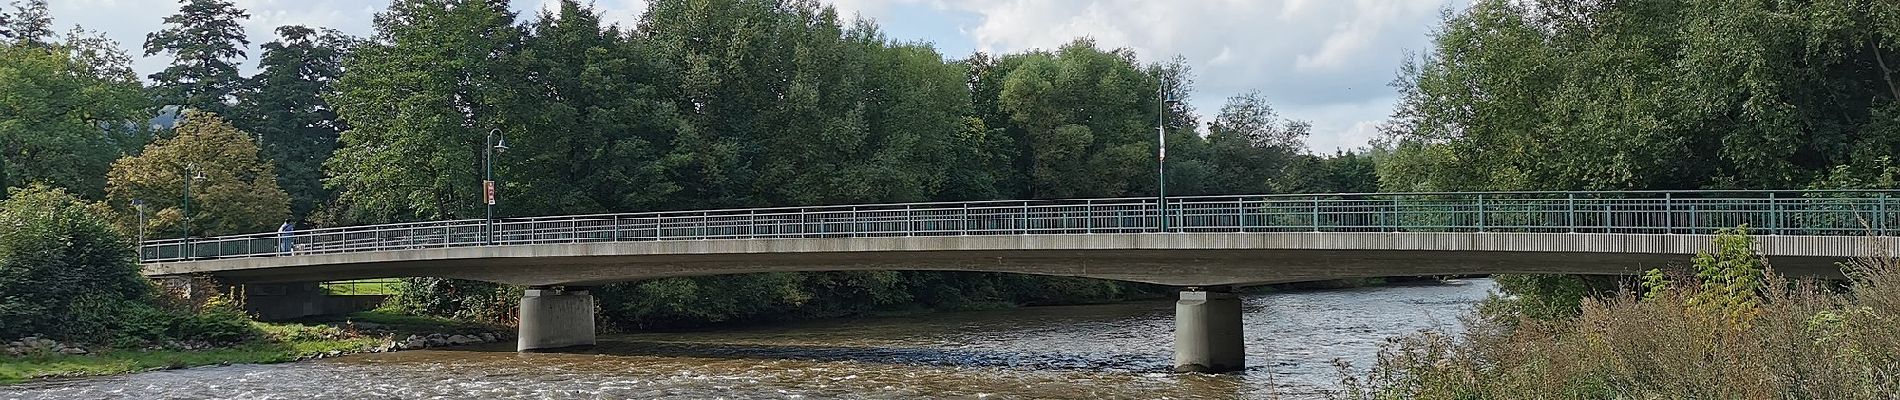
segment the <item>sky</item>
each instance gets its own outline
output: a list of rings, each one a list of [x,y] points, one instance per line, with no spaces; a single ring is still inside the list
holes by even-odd
[[[1376,135],[1376,126],[1389,115],[1399,96],[1389,84],[1407,54],[1425,50],[1441,9],[1463,6],[1463,0],[824,0],[837,7],[841,14],[874,19],[891,40],[931,42],[948,58],[961,58],[974,52],[1007,53],[1033,49],[1053,49],[1078,37],[1091,37],[1103,48],[1131,48],[1144,63],[1184,57],[1195,73],[1195,95],[1187,101],[1208,122],[1228,97],[1258,90],[1284,118],[1309,121],[1314,125],[1309,147],[1318,154],[1363,147]],[[176,0],[50,0],[51,12],[61,32],[76,24],[112,37],[135,58],[134,68],[143,76],[157,71],[170,61],[163,55],[141,57],[144,34],[163,28],[162,18],[178,9]],[[273,28],[293,24],[329,27],[360,37],[370,35],[372,16],[388,5],[383,0],[233,0],[252,17],[243,23],[252,42],[247,67],[254,69],[257,46],[275,39]],[[631,26],[646,8],[645,0],[592,0],[606,21]],[[510,0],[524,20],[555,4],[557,0]]]

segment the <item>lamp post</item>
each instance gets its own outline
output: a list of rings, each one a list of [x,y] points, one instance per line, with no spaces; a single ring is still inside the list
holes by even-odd
[[[1165,166],[1166,150],[1166,106],[1173,104],[1177,104],[1181,101],[1174,99],[1167,99],[1165,92],[1165,80],[1158,82],[1157,91],[1157,137],[1158,143],[1157,162],[1158,178],[1157,207],[1159,212],[1158,227],[1161,232],[1168,232],[1168,220],[1166,198],[1166,170]]]
[[[508,149],[505,143],[505,137],[498,138],[500,130],[496,128],[488,132],[485,142],[484,170],[485,178],[483,182],[484,201],[486,208],[486,219],[487,241],[490,245],[495,243],[497,234],[494,213],[496,202],[496,191],[493,170],[493,161],[494,153],[498,151],[504,152]]]
[[[188,163],[185,167],[183,207],[183,242],[186,248],[187,252],[181,255],[189,258],[195,255],[195,247],[192,246],[190,232],[192,225],[191,206],[191,185],[192,181],[206,179],[206,177],[195,163]]]
[[[144,204],[143,199],[133,198],[130,202],[137,212],[137,223],[138,229],[137,236],[140,260],[143,261],[145,254],[143,246],[145,241],[146,233],[145,234],[146,223]]]

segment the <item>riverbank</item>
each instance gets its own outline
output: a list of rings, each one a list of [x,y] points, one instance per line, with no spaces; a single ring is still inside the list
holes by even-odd
[[[279,363],[360,353],[393,351],[421,347],[409,344],[416,339],[422,340],[426,347],[473,343],[470,339],[490,342],[512,337],[510,328],[437,318],[405,315],[376,311],[368,311],[348,315],[278,323],[270,322],[250,322],[264,334],[259,338],[232,346],[212,348],[190,345],[133,349],[91,349],[90,354],[64,354],[56,352],[0,357],[0,386],[49,379],[100,376],[211,365]],[[439,340],[429,344],[432,334]],[[466,339],[447,340],[459,336]]]

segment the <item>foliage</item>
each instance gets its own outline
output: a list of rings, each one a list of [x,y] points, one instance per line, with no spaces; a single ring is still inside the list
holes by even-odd
[[[401,284],[395,287],[396,293],[385,303],[385,307],[397,312],[414,315],[437,316],[490,323],[510,323],[516,319],[515,308],[521,296],[521,288],[486,282],[436,278],[405,278]]]
[[[346,72],[335,83],[335,93],[326,99],[350,126],[340,137],[341,146],[325,165],[332,178],[325,184],[337,191],[350,220],[373,221],[464,218],[480,215],[480,180],[486,135],[497,128],[506,136],[526,129],[502,126],[509,116],[509,92],[536,93],[508,73],[508,60],[501,57],[517,44],[521,33],[505,3],[482,0],[400,0],[375,17],[376,36],[357,47],[343,65]],[[510,190],[498,190],[506,197]]]
[[[1584,299],[1614,293],[1619,283],[1619,278],[1604,276],[1565,275],[1525,275],[1509,274],[1493,276],[1504,296],[1494,296],[1481,303],[1487,316],[1507,316],[1509,320],[1521,317],[1539,320],[1559,320],[1575,317],[1580,311],[1580,305]]]
[[[0,39],[8,39],[9,44],[25,47],[48,47],[54,33],[52,29],[52,20],[48,12],[48,5],[46,0],[28,0],[23,4],[17,1],[10,3],[15,10],[11,13],[0,14]]]
[[[1079,278],[1047,277],[992,273],[867,271],[853,272],[748,274],[699,278],[665,278],[604,287],[596,291],[604,319],[622,329],[669,329],[737,322],[781,321],[861,315],[916,308],[958,309],[996,305],[1042,305],[1081,304],[1163,296],[1170,291],[1158,286]]]
[[[1385,188],[1396,190],[1500,189],[1505,190],[1780,188],[1804,186],[1843,166],[1858,170],[1900,150],[1899,85],[1895,84],[1900,45],[1900,2],[1857,0],[1782,2],[1678,1],[1662,2],[1511,1],[1487,0],[1447,14],[1430,50],[1407,63],[1395,84],[1403,96],[1380,144],[1395,155],[1380,168]]]
[[[103,192],[106,167],[123,152],[144,143],[143,126],[127,123],[143,116],[146,102],[136,76],[131,72],[129,59],[112,42],[77,29],[56,43],[49,32],[22,39],[20,43],[0,43],[0,187],[18,187],[37,182],[68,189],[79,196],[97,199]],[[40,10],[37,18],[44,18],[44,2],[29,3]],[[44,27],[15,27],[16,32],[22,29],[40,29]]]
[[[146,300],[152,291],[134,262],[129,241],[103,219],[100,205],[83,202],[64,190],[39,184],[25,188],[11,189],[9,198],[0,204],[0,244],[0,294],[0,322],[0,337],[15,338],[37,334],[68,338],[102,331],[102,326],[118,318],[122,305]]]
[[[250,44],[240,23],[250,15],[227,0],[179,0],[182,5],[177,13],[163,18],[167,28],[147,35],[144,45],[145,57],[165,53],[173,58],[172,64],[165,69],[149,76],[155,83],[154,90],[160,105],[175,105],[230,116],[230,104],[243,82],[235,59],[246,57],[245,48]]]
[[[1710,259],[1731,262],[1732,271],[1702,276],[1716,278],[1717,285],[1699,278],[1676,281],[1641,296],[1629,291],[1586,301],[1576,319],[1500,321],[1473,318],[1459,334],[1430,333],[1406,337],[1381,352],[1379,364],[1363,375],[1351,374],[1344,380],[1348,390],[1339,397],[1358,399],[1678,398],[1893,398],[1900,391],[1900,314],[1900,262],[1886,254],[1873,254],[1847,266],[1854,279],[1843,293],[1812,281],[1793,283],[1765,270],[1757,290],[1732,291],[1733,275],[1747,275],[1759,258],[1736,250],[1748,241],[1737,231],[1723,235]],[[1754,304],[1749,314],[1708,305],[1712,296]]]
[[[259,150],[249,134],[239,131],[217,115],[191,109],[174,129],[174,136],[150,143],[141,154],[124,158],[114,163],[108,179],[108,197],[122,225],[137,231],[136,210],[131,209],[131,199],[143,200],[149,216],[145,229],[149,237],[166,237],[181,234],[188,228],[194,236],[206,236],[270,231],[288,214],[286,193],[277,186],[275,167],[267,161],[259,159]],[[186,209],[186,185],[190,185],[189,216]]]
[[[334,30],[291,25],[276,28],[279,40],[262,45],[258,74],[244,81],[233,118],[235,124],[256,136],[265,156],[278,168],[278,184],[289,194],[291,216],[306,216],[332,195],[321,185],[323,161],[329,159],[335,147],[338,134],[347,129],[323,97],[333,93],[332,83],[342,74],[342,61],[352,43],[351,39]]]
[[[1767,265],[1766,260],[1755,252],[1753,239],[1749,236],[1745,227],[1721,230],[1713,244],[1715,248],[1714,252],[1700,252],[1692,261],[1695,268],[1695,276],[1702,286],[1688,302],[1689,306],[1701,308],[1703,312],[1727,316],[1732,322],[1743,323],[1752,320],[1760,305],[1758,292],[1762,290],[1764,275]]]

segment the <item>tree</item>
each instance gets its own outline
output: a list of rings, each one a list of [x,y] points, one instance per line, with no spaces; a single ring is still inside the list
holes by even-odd
[[[17,187],[36,182],[64,188],[83,197],[98,198],[103,195],[105,171],[113,159],[143,143],[143,117],[148,104],[124,54],[111,41],[76,30],[62,42],[50,42],[40,45],[0,44],[0,86],[0,187]]]
[[[1380,142],[1392,155],[1380,168],[1392,190],[1785,188],[1803,186],[1825,176],[1838,165],[1870,163],[1900,150],[1900,130],[1894,129],[1900,94],[1892,61],[1900,50],[1900,2],[1854,0],[1737,3],[1714,1],[1600,3],[1549,0],[1528,2],[1481,1],[1460,12],[1448,13],[1425,56],[1408,62],[1395,83],[1403,97]]]
[[[136,211],[130,208],[131,199],[143,200],[150,216],[144,230],[150,237],[171,237],[189,231],[192,236],[209,236],[270,231],[288,215],[288,195],[278,187],[274,164],[260,158],[259,150],[251,135],[241,131],[214,114],[190,109],[183,115],[172,137],[158,140],[148,145],[141,154],[123,158],[114,163],[108,177],[108,197],[122,225],[136,230]],[[188,201],[185,191],[188,184],[190,188]],[[185,202],[190,201],[187,216]]]
[[[619,27],[603,26],[595,11],[575,1],[565,0],[556,12],[542,14],[528,26],[520,51],[509,64],[507,73],[528,82],[526,90],[501,93],[509,107],[526,110],[515,121],[521,128],[508,130],[511,147],[499,171],[506,174],[509,213],[534,215],[657,209],[681,188],[666,178],[667,165],[660,159],[670,141],[677,116],[664,77],[669,74],[653,61],[660,57],[644,42],[624,38]]]
[[[183,4],[177,13],[164,18],[167,28],[147,35],[144,45],[145,57],[164,53],[174,58],[166,69],[148,76],[155,82],[154,88],[160,105],[173,105],[204,110],[221,115],[230,115],[230,103],[243,83],[236,60],[246,57],[245,48],[249,43],[240,22],[250,16],[227,0],[179,0]]]
[[[539,92],[519,85],[522,79],[509,73],[508,58],[519,44],[521,34],[505,2],[486,0],[400,0],[375,17],[376,35],[372,41],[359,45],[344,65],[346,73],[336,82],[336,93],[327,99],[350,128],[341,135],[338,151],[324,166],[332,177],[326,185],[336,190],[349,220],[368,222],[402,220],[463,218],[482,215],[480,182],[487,134],[499,128],[504,137],[525,135],[522,125],[513,124],[524,112],[507,108],[509,92]]]
[[[276,28],[280,39],[263,45],[258,74],[248,79],[239,95],[235,121],[247,131],[257,136],[264,153],[279,169],[279,184],[290,195],[292,216],[306,216],[318,205],[332,196],[321,184],[323,162],[331,157],[340,133],[347,129],[324,97],[334,92],[333,84],[342,74],[342,61],[351,43],[351,39],[334,30],[319,30],[293,25]]]
[[[53,25],[46,0],[28,0],[24,5],[13,1],[14,12],[10,14],[0,14],[0,38],[10,39],[8,42],[18,46],[29,47],[45,47],[50,45],[54,39]]]
[[[144,301],[151,292],[150,284],[141,275],[132,253],[132,243],[107,222],[101,204],[84,202],[63,189],[36,184],[23,188],[9,189],[9,198],[0,201],[0,225],[9,228],[0,230],[0,294],[0,321],[0,337],[18,337],[41,334],[59,337],[97,335],[97,328],[115,319],[127,301]]]
[[[1151,189],[1154,176],[1148,162],[1155,151],[1151,139],[1153,112],[1159,100],[1152,96],[1159,82],[1136,69],[1132,53],[1126,50],[1102,51],[1090,40],[1077,40],[1052,53],[1029,53],[1005,76],[998,98],[999,109],[1009,115],[1010,132],[1015,142],[1023,145],[1019,167],[1027,169],[1030,197],[1057,198],[1122,195],[1143,188]]]

